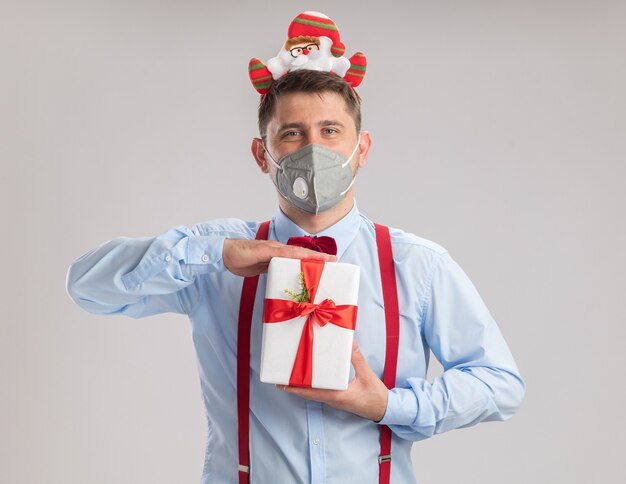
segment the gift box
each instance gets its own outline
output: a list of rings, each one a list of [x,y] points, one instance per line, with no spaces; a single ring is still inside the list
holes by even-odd
[[[360,268],[352,264],[309,260],[274,258],[269,263],[263,318],[263,330],[260,375],[261,382],[296,386],[342,390],[348,387],[353,337],[356,324]]]

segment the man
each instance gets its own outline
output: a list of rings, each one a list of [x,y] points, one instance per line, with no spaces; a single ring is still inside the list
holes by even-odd
[[[379,483],[379,427],[386,425],[392,429],[391,483],[415,482],[410,456],[411,443],[451,429],[466,427],[485,420],[503,420],[514,414],[523,397],[524,386],[506,343],[471,282],[441,246],[396,229],[390,229],[400,311],[400,332],[395,389],[388,390],[381,380],[385,358],[385,305],[382,295],[374,224],[357,211],[353,180],[366,163],[371,142],[369,133],[360,131],[360,103],[352,87],[333,73],[300,70],[284,75],[271,86],[259,109],[260,138],[252,140],[253,159],[277,187],[279,208],[269,227],[269,240],[254,240],[261,224],[232,219],[216,220],[189,228],[177,227],[157,237],[140,239],[117,238],[89,252],[73,263],[68,274],[68,292],[79,305],[93,313],[141,317],[167,311],[188,314],[199,367],[209,430],[202,483],[234,483],[238,480],[237,393],[237,327],[243,276],[260,275],[253,313],[250,355],[250,475],[253,483]],[[354,378],[346,391],[280,387],[259,382],[261,319],[266,268],[272,256],[344,261],[361,266],[361,278],[358,315],[352,359]],[[335,155],[349,170],[347,185],[333,186],[333,180],[324,180],[327,191],[315,199],[297,191],[298,184],[290,178],[286,166],[305,159],[313,151]],[[285,244],[292,237],[309,235],[330,236],[337,242],[337,257]],[[425,380],[430,349],[446,369],[432,384]]]

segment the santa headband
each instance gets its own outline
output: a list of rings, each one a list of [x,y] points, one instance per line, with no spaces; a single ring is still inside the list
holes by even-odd
[[[257,58],[252,58],[249,63],[249,76],[254,88],[263,95],[268,92],[273,82],[289,72],[304,69],[331,72],[346,80],[353,87],[358,86],[364,78],[367,63],[365,55],[361,52],[357,52],[349,59],[343,56],[346,46],[341,42],[339,31],[336,24],[327,16],[318,12],[306,11],[295,17],[289,26],[287,34],[287,40],[276,56],[268,60],[267,65]]]

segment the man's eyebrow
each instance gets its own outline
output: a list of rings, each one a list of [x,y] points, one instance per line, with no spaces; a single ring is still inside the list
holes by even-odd
[[[279,127],[279,132],[289,129],[305,129],[305,124],[300,122],[293,122],[289,123],[285,123]],[[322,120],[317,123],[317,126],[323,127],[324,126],[337,126],[343,128],[344,124],[336,120]]]
[[[295,122],[291,122],[293,123],[288,123],[284,124],[279,127],[279,131],[283,131],[287,129],[304,129],[304,125],[303,123]]]
[[[340,122],[335,120],[324,120],[319,122],[318,121],[318,126],[335,126],[342,127],[343,129],[344,125]]]

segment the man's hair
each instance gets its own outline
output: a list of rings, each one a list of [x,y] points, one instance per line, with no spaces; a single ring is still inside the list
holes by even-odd
[[[361,99],[351,86],[342,78],[335,74],[329,72],[309,70],[304,69],[290,72],[275,81],[266,95],[261,98],[258,111],[258,126],[261,137],[265,139],[267,126],[274,113],[277,100],[281,95],[296,93],[312,93],[320,95],[329,92],[334,92],[339,94],[345,102],[348,113],[352,116],[358,133],[361,128],[361,112],[360,107]]]

